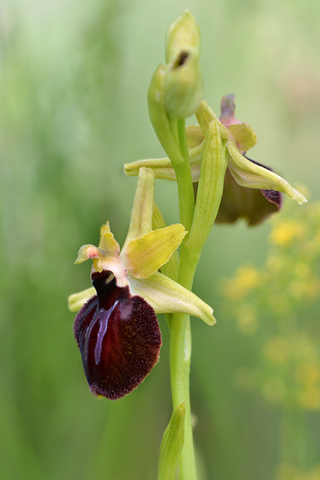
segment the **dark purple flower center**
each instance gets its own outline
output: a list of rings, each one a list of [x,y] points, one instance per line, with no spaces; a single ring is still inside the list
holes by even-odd
[[[131,296],[129,287],[117,287],[116,280],[110,271],[92,274],[92,282],[97,292],[96,296],[92,297],[79,312],[74,322],[74,335],[77,341],[81,354],[86,377],[92,393],[111,399],[117,399],[129,393],[141,383],[158,361],[161,344],[161,335],[156,315],[152,307],[142,298],[138,296]]]

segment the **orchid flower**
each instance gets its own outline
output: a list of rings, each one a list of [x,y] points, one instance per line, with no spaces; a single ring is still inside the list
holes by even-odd
[[[251,160],[246,156],[246,152],[256,144],[257,140],[255,133],[248,123],[237,120],[234,115],[235,109],[233,95],[225,95],[221,103],[221,115],[219,119],[208,105],[203,101],[195,114],[200,125],[187,125],[186,130],[192,179],[196,189],[199,180],[204,151],[205,139],[208,133],[210,123],[216,123],[222,142],[226,147],[228,159],[228,167],[226,171],[222,198],[216,220],[217,223],[232,223],[241,217],[247,219],[249,225],[254,225],[259,223],[270,214],[279,210],[282,200],[280,192],[286,193],[290,198],[294,199],[300,204],[306,202],[305,197],[291,186],[288,182],[274,172],[270,168]],[[140,167],[152,168],[157,178],[176,180],[176,175],[169,158],[149,160],[142,160],[125,165],[125,174],[130,175],[137,175]]]
[[[152,231],[152,217],[155,177],[152,169],[140,168],[138,185],[134,202],[128,234],[122,250],[111,232],[108,222],[101,227],[99,246],[85,245],[80,248],[76,265],[89,259],[93,260],[91,275],[93,287],[69,297],[69,308],[73,311],[80,310],[74,322],[74,334],[79,347],[86,376],[92,393],[111,399],[117,399],[129,393],[141,383],[158,361],[161,344],[161,336],[156,313],[169,313],[180,312],[199,317],[211,326],[215,323],[211,308],[191,292],[170,278],[160,273],[159,268],[167,262],[183,240],[187,232],[180,223]]]

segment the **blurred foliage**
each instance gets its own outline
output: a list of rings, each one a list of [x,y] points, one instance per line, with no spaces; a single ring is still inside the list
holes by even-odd
[[[291,183],[296,179],[310,187],[311,196],[318,196],[319,106],[319,12],[317,2],[262,0],[211,2],[203,0],[153,2],[114,0],[76,1],[4,0],[0,7],[0,54],[1,254],[1,307],[0,476],[4,479],[67,479],[149,480],[155,479],[160,439],[171,414],[167,329],[164,319],[160,319],[164,342],[160,363],[138,390],[119,402],[98,401],[88,391],[72,332],[73,316],[66,310],[66,295],[86,287],[89,274],[87,266],[72,266],[80,244],[97,242],[100,226],[108,219],[117,239],[122,243],[127,227],[136,180],[122,175],[123,163],[163,154],[148,120],[146,94],[152,72],[162,59],[165,29],[186,6],[191,9],[201,28],[203,42],[202,61],[205,98],[217,111],[223,94],[236,94],[238,118],[250,122],[260,138],[252,157],[284,174]],[[197,422],[195,433],[202,479],[275,480],[316,478],[316,447],[319,442],[319,418],[317,412],[302,412],[304,418],[294,428],[305,428],[299,448],[307,450],[306,465],[280,467],[288,463],[281,453],[283,408],[269,404],[258,393],[241,391],[234,380],[240,368],[251,369],[264,359],[273,376],[281,374],[269,353],[283,351],[294,365],[295,381],[317,378],[318,370],[308,370],[318,356],[302,358],[302,372],[294,356],[308,338],[315,349],[318,332],[315,320],[319,307],[315,298],[298,297],[307,285],[299,280],[287,299],[289,311],[293,311],[299,337],[277,333],[276,344],[266,342],[267,308],[279,306],[266,292],[264,310],[244,313],[241,332],[224,318],[228,316],[221,302],[220,280],[250,261],[252,272],[264,266],[269,224],[251,230],[242,225],[215,228],[204,252],[195,284],[196,293],[214,306],[219,323],[211,330],[194,319],[193,326],[192,402]],[[177,222],[175,183],[163,182],[157,186],[157,201],[168,223]],[[307,257],[302,257],[297,271],[311,278],[316,269]],[[290,262],[279,274],[283,296],[293,273]],[[290,221],[299,222],[310,235],[309,226],[298,218],[299,206],[290,213]],[[243,307],[243,297],[229,299],[235,312]],[[316,245],[320,237],[311,237],[308,244]],[[242,335],[255,323],[252,335]],[[251,273],[241,271],[248,283]]]

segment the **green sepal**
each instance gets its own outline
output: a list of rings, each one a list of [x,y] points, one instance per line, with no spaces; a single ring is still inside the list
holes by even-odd
[[[129,242],[125,251],[125,263],[127,268],[134,277],[140,279],[144,279],[149,277],[154,273],[169,260],[172,254],[179,246],[187,233],[183,225],[179,224],[175,224],[164,228],[153,230],[146,234]]]
[[[287,181],[272,171],[256,164],[249,160],[241,154],[233,141],[228,141],[227,146],[230,155],[229,168],[232,175],[238,184],[244,187],[279,191],[287,194],[292,199],[296,200],[300,205],[308,200],[299,192],[293,188],[291,186]]]
[[[77,293],[73,294],[68,297],[68,307],[70,311],[75,312],[81,309],[84,304],[92,297],[96,295],[96,291],[94,287],[91,287],[87,289]]]
[[[154,196],[155,186],[155,175],[153,170],[149,168],[140,168],[138,174],[138,183],[136,189],[131,215],[130,223],[127,236],[122,249],[122,253],[126,249],[127,245],[134,239],[142,236],[152,230],[152,216]]]
[[[183,402],[174,409],[169,423],[164,433],[160,449],[158,469],[158,480],[176,480],[176,474],[180,457],[184,443],[185,429],[185,419],[186,409],[185,402]]]
[[[217,322],[213,316],[213,309],[194,294],[173,280],[158,272],[146,279],[139,279],[129,276],[130,288],[132,294],[140,295],[153,307],[156,313],[174,313],[176,312],[185,313],[199,318],[209,325],[213,325]]]

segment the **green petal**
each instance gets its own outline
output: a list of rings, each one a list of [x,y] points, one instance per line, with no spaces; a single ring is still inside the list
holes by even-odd
[[[213,325],[216,321],[213,315],[213,309],[194,294],[176,282],[157,272],[147,279],[139,279],[129,276],[129,280],[131,293],[142,296],[154,309],[156,313],[174,313],[176,312],[185,313],[199,318],[209,325]]]
[[[161,445],[159,457],[158,480],[175,480],[179,461],[184,442],[185,428],[185,411],[186,413],[185,401],[175,408],[172,415],[169,423],[164,433]]]
[[[91,287],[87,289],[75,294],[70,295],[68,298],[68,307],[70,311],[75,312],[81,309],[84,304],[92,297],[96,295],[96,291],[94,287]]]
[[[244,157],[238,150],[234,142],[228,141],[227,145],[230,156],[229,169],[238,184],[245,187],[279,191],[287,194],[291,198],[295,200],[300,204],[301,204],[307,201],[305,197],[291,186],[288,182],[278,175],[273,172],[254,163]]]
[[[245,122],[241,123],[228,125],[228,129],[235,141],[239,150],[243,152],[248,150],[255,146],[257,142],[257,138],[256,134],[249,124]]]
[[[118,243],[115,239],[111,231],[110,230],[109,222],[108,222],[100,228],[100,239],[99,248],[102,250],[119,255],[120,251],[120,247]]]
[[[142,236],[131,241],[128,245],[125,251],[125,263],[127,268],[135,278],[143,279],[149,277],[168,261],[174,251],[178,248],[187,232],[186,232],[182,224],[176,224],[167,227],[152,231]]]

